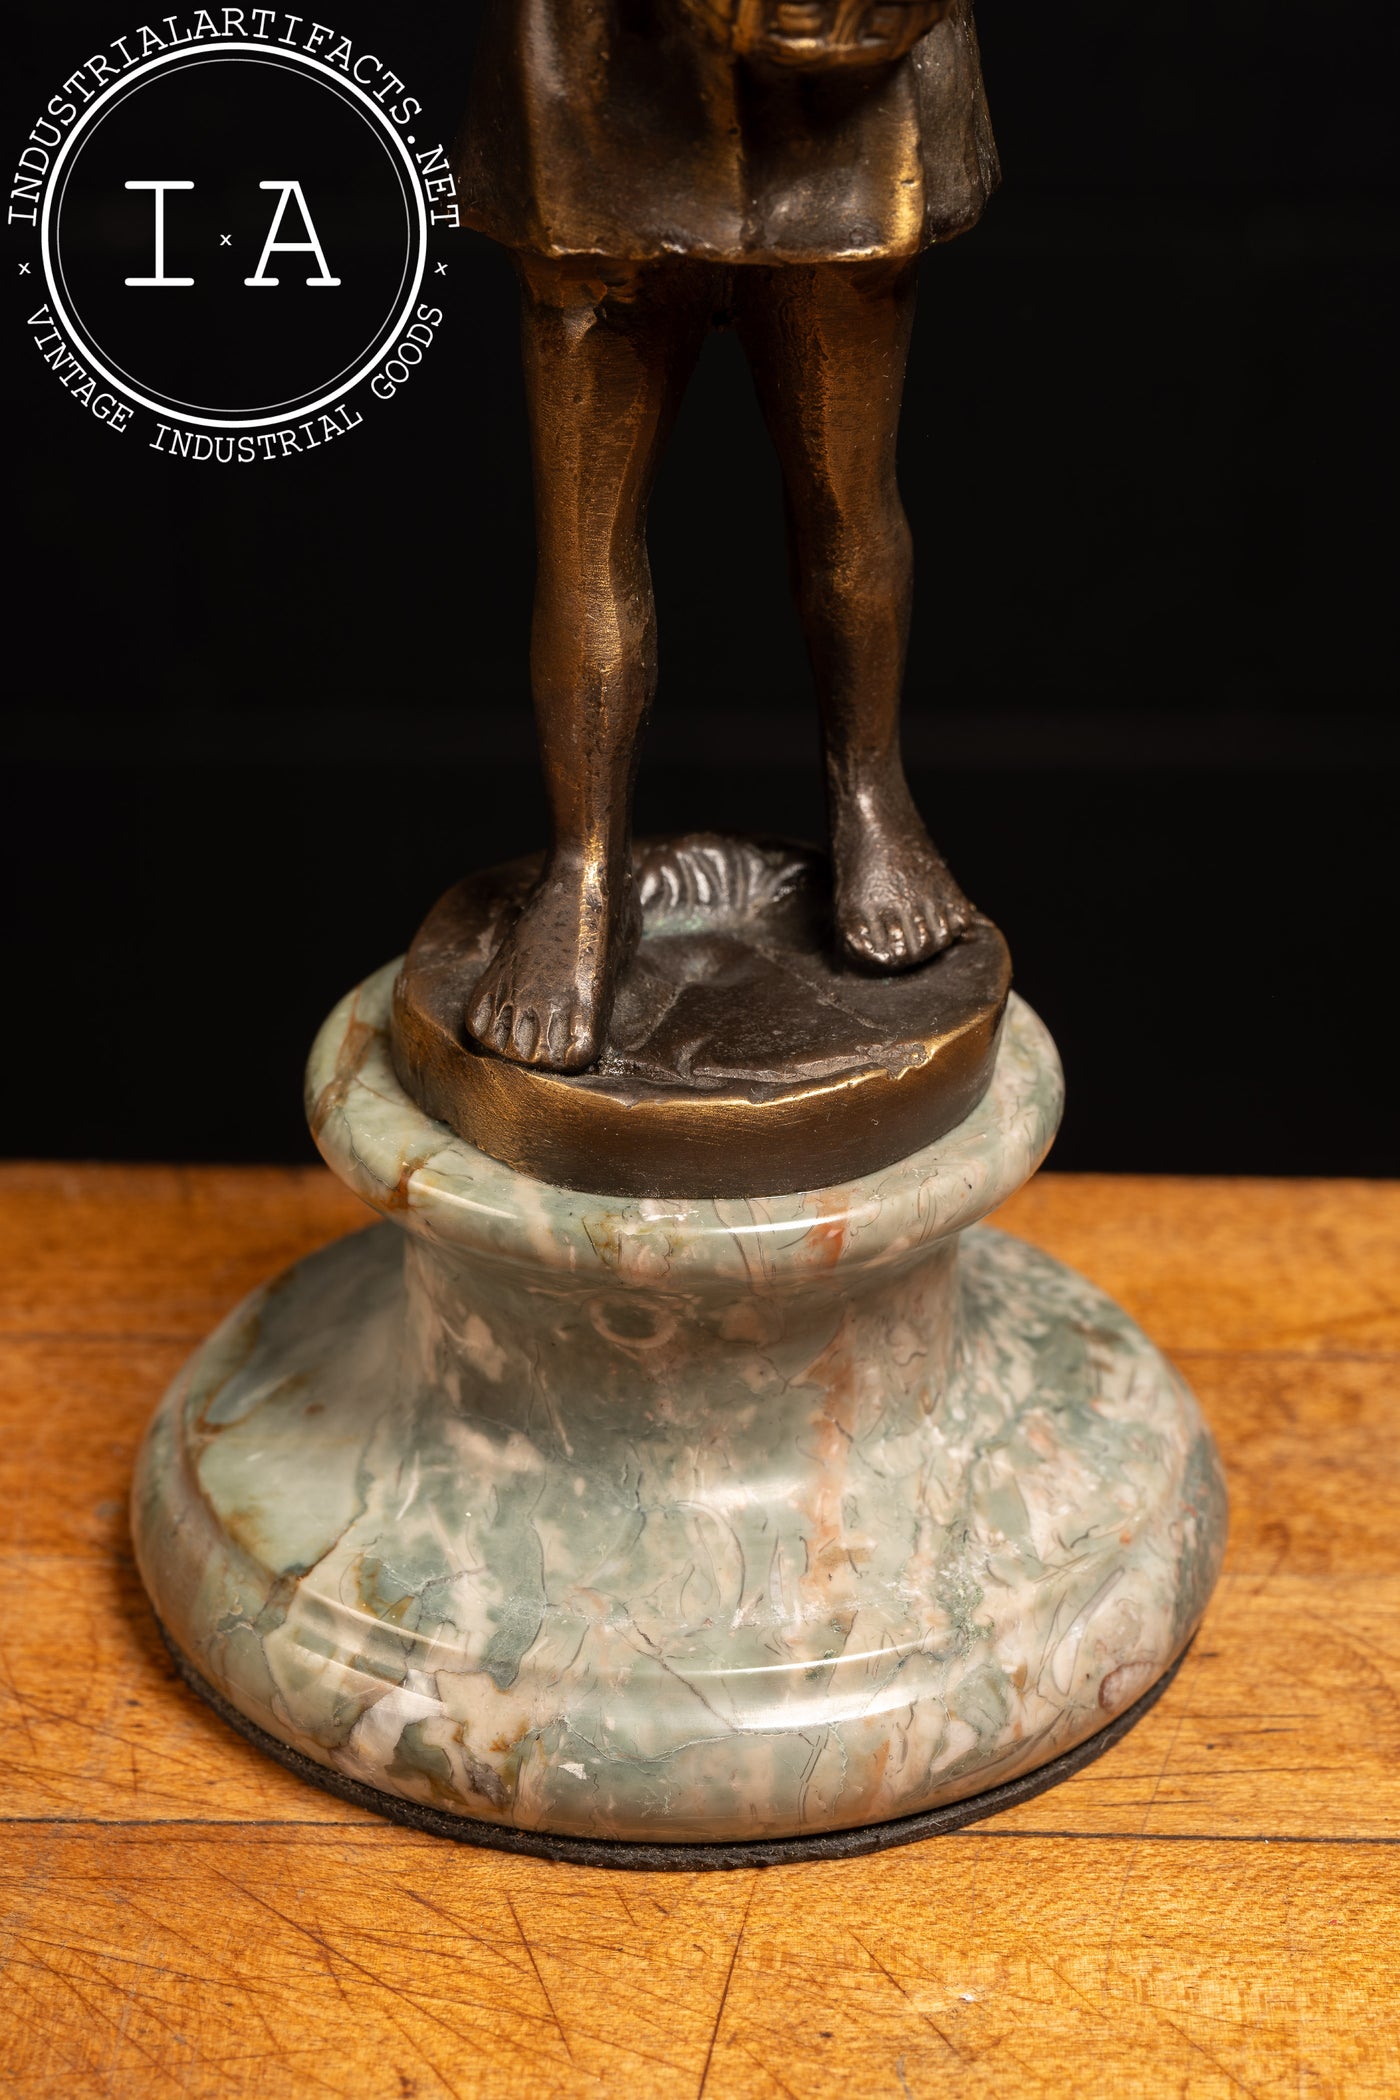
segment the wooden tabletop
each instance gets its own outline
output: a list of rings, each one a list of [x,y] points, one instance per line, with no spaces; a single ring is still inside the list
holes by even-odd
[[[0,1599],[0,1953],[4,1983],[0,2094],[234,2100],[337,2095],[373,2100],[617,2094],[633,2100],[1096,2096],[1395,2096],[1400,2075],[1400,1185],[1041,1176],[1000,1218],[1112,1291],[1183,1367],[1221,1440],[1233,1498],[1231,1550],[1215,1603],[1175,1685],[1126,1741],[1060,1789],[966,1831],[861,1861],[727,1874],[617,1874],[511,1858],[410,1834],[295,1781],[236,1737],[172,1676],[131,1563],[124,1499],[142,1426],[184,1356],[243,1292],[366,1214],[322,1171],[13,1167],[0,1170]]]

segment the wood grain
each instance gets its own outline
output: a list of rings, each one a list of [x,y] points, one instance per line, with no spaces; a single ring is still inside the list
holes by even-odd
[[[816,2099],[857,2096],[1378,2096],[1400,2091],[1400,1191],[1378,1184],[1244,1183],[1041,1176],[1000,1218],[1100,1280],[1179,1358],[1220,1435],[1234,1499],[1228,1570],[1191,1658],[1162,1703],[1119,1747],[1056,1792],[960,1834],[866,1861],[726,1875],[615,1876],[451,1847],[395,1829],[296,1782],[227,1731],[172,1676],[132,1569],[123,1511],[133,1452],[150,1409],[189,1348],[254,1283],[366,1215],[321,1171],[16,1167],[0,1170],[0,1942],[8,2017],[0,2093],[266,2100],[321,2094],[392,2100],[590,2094]]]

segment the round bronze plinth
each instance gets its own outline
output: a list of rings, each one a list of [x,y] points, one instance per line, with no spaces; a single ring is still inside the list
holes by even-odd
[[[558,1186],[628,1195],[699,1199],[780,1194],[834,1184],[875,1171],[926,1146],[961,1122],[988,1088],[1010,982],[1010,959],[1002,935],[986,918],[931,963],[901,975],[870,976],[837,964],[829,931],[829,877],[821,856],[791,845],[701,835],[637,847],[636,873],[643,914],[643,938],[621,981],[603,1055],[590,1071],[570,1076],[521,1065],[479,1048],[466,1034],[464,1019],[474,985],[541,869],[533,856],[464,879],[438,902],[417,935],[396,985],[391,1043],[398,1078],[420,1107],[484,1153]]]

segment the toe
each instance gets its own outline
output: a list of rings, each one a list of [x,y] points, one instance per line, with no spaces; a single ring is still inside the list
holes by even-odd
[[[597,1033],[593,1018],[587,1011],[576,1009],[570,1019],[565,1068],[572,1071],[583,1070],[595,1062],[599,1052]]]
[[[596,1060],[589,1040],[586,1035],[573,1035],[570,1039],[563,1067],[565,1071],[572,1073],[585,1071]]]
[[[540,1038],[540,1031],[537,1017],[533,1009],[523,1008],[516,1015],[510,1038],[511,1053],[520,1061],[533,1062]]]
[[[472,1035],[484,1042],[489,1040],[496,1014],[494,972],[487,972],[479,979],[472,997],[467,1018],[467,1026]]]
[[[541,1060],[556,1068],[566,1067],[571,1050],[570,1011],[562,1005],[554,1007],[549,1016],[541,1049]]]

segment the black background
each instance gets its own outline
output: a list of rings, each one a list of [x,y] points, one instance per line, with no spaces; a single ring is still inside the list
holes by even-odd
[[[970,892],[1008,931],[1022,989],[1052,1025],[1068,1067],[1071,1102],[1055,1163],[1086,1169],[1278,1173],[1400,1173],[1386,1013],[1396,953],[1393,474],[1396,10],[1375,0],[1237,0],[1153,10],[1129,0],[983,0],[980,35],[1006,183],[977,232],[926,261],[901,470],[922,564],[907,700],[911,778],[934,831]],[[239,468],[169,461],[95,424],[42,367],[24,326],[35,279],[14,287],[6,332],[9,487],[6,893],[15,906],[0,1147],[37,1156],[302,1160],[299,1069],[315,1026],[346,987],[403,946],[434,895],[465,870],[543,841],[525,674],[531,539],[511,272],[487,242],[444,236],[441,338],[400,399],[313,457]],[[822,824],[812,706],[783,564],[777,479],[735,343],[716,338],[698,374],[652,510],[664,684],[639,788],[641,829],[742,826],[813,836]],[[336,7],[331,26],[382,55],[428,105],[419,132],[449,137],[464,102],[475,7]],[[6,151],[12,156],[64,75],[143,16],[29,0],[7,13]],[[230,138],[231,169],[259,178],[257,140]],[[10,234],[7,276],[34,244]]]

